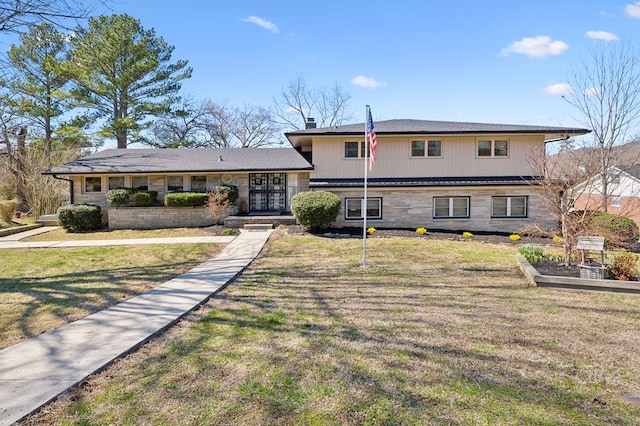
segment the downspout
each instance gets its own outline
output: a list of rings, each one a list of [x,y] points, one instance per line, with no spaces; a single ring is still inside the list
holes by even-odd
[[[61,180],[69,182],[70,186],[70,204],[74,204],[74,183],[72,179],[58,177],[57,175],[53,174],[52,173],[53,178],[59,180]]]

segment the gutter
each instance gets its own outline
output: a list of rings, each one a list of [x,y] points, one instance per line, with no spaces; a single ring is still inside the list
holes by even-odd
[[[59,177],[55,174],[51,174],[54,179],[61,180],[69,182],[70,186],[70,204],[74,204],[74,184],[73,180],[67,178],[63,178]]]

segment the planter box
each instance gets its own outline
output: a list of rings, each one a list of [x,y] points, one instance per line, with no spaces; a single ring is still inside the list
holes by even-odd
[[[205,207],[176,207],[156,206],[154,207],[123,207],[117,208],[111,207],[108,211],[108,221],[109,229],[152,229],[169,228],[192,227],[202,227],[214,225],[214,221],[211,215],[206,211]]]
[[[579,264],[580,273],[580,277],[584,279],[607,279],[609,276],[609,270],[607,266],[601,265],[595,265]]]

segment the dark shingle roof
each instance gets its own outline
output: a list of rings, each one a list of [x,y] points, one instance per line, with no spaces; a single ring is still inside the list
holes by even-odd
[[[585,134],[591,132],[586,129],[566,127],[501,124],[460,122],[407,119],[393,119],[382,121],[374,122],[376,134],[433,134],[466,133],[470,134],[485,133],[552,133],[575,134]],[[318,128],[287,132],[286,135],[318,135],[359,134],[364,133],[364,123]]]
[[[203,172],[273,171],[312,170],[313,166],[294,149],[290,148],[192,148],[168,149],[107,149],[49,170],[44,174],[56,174],[60,175],[71,174],[130,173],[158,173]]]

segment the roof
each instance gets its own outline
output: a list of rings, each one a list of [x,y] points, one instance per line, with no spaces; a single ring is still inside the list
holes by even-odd
[[[487,177],[420,177],[398,178],[369,178],[367,182],[369,187],[393,187],[402,186],[406,187],[429,186],[492,186],[515,185],[530,185],[537,182],[540,178],[533,176],[491,176]],[[323,187],[329,188],[332,187],[362,187],[364,183],[363,178],[346,178],[342,179],[310,179],[310,187],[318,188]]]
[[[376,135],[429,134],[439,135],[450,134],[544,134],[546,139],[552,139],[591,133],[588,129],[565,127],[529,125],[480,123],[421,120],[411,119],[394,119],[374,122]],[[285,133],[285,135],[295,146],[297,140],[308,139],[312,136],[323,136],[356,135],[364,134],[364,123],[354,124],[294,131]]]
[[[640,180],[640,166],[639,164],[636,164],[632,165],[619,165],[613,166],[620,170],[639,180]]]
[[[306,160],[293,148],[165,148],[161,149],[108,149],[48,170],[45,174],[67,175],[76,174],[100,174],[111,173],[115,174],[138,173],[223,172],[253,171],[257,172],[303,170],[312,170],[313,166]]]

